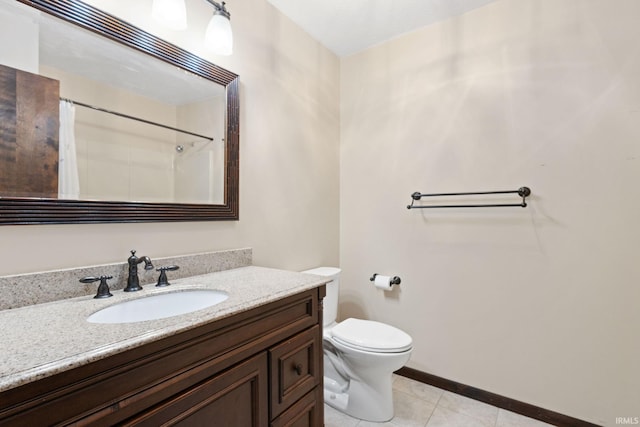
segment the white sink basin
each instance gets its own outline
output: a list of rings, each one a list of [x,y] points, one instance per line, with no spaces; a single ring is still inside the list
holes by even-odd
[[[168,292],[122,302],[103,309],[89,316],[86,321],[93,323],[128,323],[160,319],[188,313],[207,308],[220,303],[228,299],[228,294],[222,290],[188,290],[176,292]]]

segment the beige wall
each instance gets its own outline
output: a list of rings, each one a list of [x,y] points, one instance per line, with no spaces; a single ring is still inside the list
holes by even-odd
[[[609,427],[618,416],[638,416],[640,342],[637,337],[640,274],[637,269],[640,205],[637,194],[640,125],[639,32],[635,19],[640,13],[640,3],[634,0],[599,0],[502,0],[452,20],[407,35],[340,62],[262,0],[244,0],[230,4],[235,40],[233,57],[214,57],[200,44],[210,12],[204,1],[188,0],[192,30],[178,34],[157,27],[147,17],[151,1],[90,1],[103,8],[230,69],[241,75],[241,185],[239,222],[163,224],[125,224],[0,227],[0,275],[123,260],[131,247],[153,257],[252,246],[255,264],[292,269],[339,264],[343,267],[341,313],[384,321],[404,329],[414,337],[415,351],[408,366]],[[534,190],[528,208],[460,211],[407,211],[411,192],[515,189],[525,184]],[[371,288],[368,278],[373,273],[401,275],[403,284],[391,294]]]
[[[223,95],[204,100],[181,105],[177,107],[177,124],[179,128],[188,130],[212,137],[214,141],[209,141],[186,134],[177,133],[176,141],[183,146],[183,152],[174,152],[173,160],[174,172],[175,201],[188,203],[203,203],[210,202],[219,204],[224,202],[225,158],[225,129],[224,122],[226,114],[226,100]]]
[[[29,8],[16,2],[9,2],[9,0],[0,0],[0,64],[33,73],[38,73],[39,64],[38,51],[39,42],[38,39],[38,26],[33,19],[33,11]],[[20,39],[20,43],[15,42]]]
[[[240,221],[233,222],[73,225],[45,226],[0,226],[0,275],[121,261],[125,262],[129,249],[136,248],[140,254],[156,257],[240,247],[253,247],[254,264],[296,270],[324,264],[338,264],[339,214],[338,202],[339,180],[339,59],[284,17],[264,0],[245,0],[229,4],[235,40],[234,53],[231,57],[219,57],[207,52],[202,43],[206,26],[212,14],[211,8],[202,0],[187,0],[191,30],[181,33],[162,30],[148,20],[151,1],[108,0],[90,2],[239,74],[241,85],[240,174]]]
[[[394,324],[410,333],[416,341],[410,367],[599,424],[615,426],[615,417],[640,416],[639,283],[640,200],[637,187],[640,180],[640,2],[633,0],[504,0],[394,40],[341,61],[341,215],[342,317],[361,316]],[[533,192],[528,208],[456,210],[406,210],[412,192],[445,192],[517,189],[526,184]],[[373,288],[368,279],[374,272],[401,276],[403,281],[398,290],[388,294]]]
[[[81,199],[164,202],[174,201],[173,188],[174,184],[173,169],[177,133],[172,131],[76,105],[74,126]],[[55,68],[41,65],[40,74],[60,81],[60,96],[121,113],[137,116],[173,127],[177,127],[177,107],[118,87],[109,85]]]
[[[223,203],[225,167],[224,123],[226,108],[224,93],[206,100],[177,105],[150,98],[114,85],[109,85],[55,68],[40,64],[40,74],[60,81],[60,96],[117,112],[142,118],[166,125],[213,137],[213,142],[204,139],[78,106],[75,110],[75,137],[80,184],[80,199],[133,201],[199,203]],[[185,148],[182,152],[175,151],[178,143]]]

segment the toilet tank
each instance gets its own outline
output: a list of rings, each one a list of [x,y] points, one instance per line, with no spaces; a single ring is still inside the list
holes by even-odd
[[[323,301],[323,327],[336,321],[337,317],[339,286],[339,277],[341,269],[333,267],[319,267],[309,270],[304,271],[301,273],[312,274],[322,276],[329,278],[331,281],[326,284],[326,295]]]

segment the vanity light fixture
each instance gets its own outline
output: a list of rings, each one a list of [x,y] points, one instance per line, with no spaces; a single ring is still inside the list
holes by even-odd
[[[209,46],[213,53],[221,55],[232,55],[233,36],[230,21],[230,14],[226,9],[224,1],[220,3],[213,0],[204,0],[214,8],[214,13],[207,27],[205,35],[205,44]],[[183,30],[187,28],[186,9],[185,0],[153,0],[152,9],[152,17],[158,22],[174,30]]]
[[[152,7],[152,17],[158,22],[173,30],[185,30],[187,27],[187,22],[185,0],[153,0]]]
[[[213,6],[215,10],[213,16],[208,24],[205,36],[205,41],[214,53],[222,55],[231,55],[232,53],[233,37],[230,22],[230,13],[226,10],[224,1],[220,4],[212,0],[204,0]]]

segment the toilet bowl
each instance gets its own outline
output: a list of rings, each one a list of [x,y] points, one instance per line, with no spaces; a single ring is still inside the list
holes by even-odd
[[[324,393],[325,403],[351,416],[368,421],[383,422],[390,420],[393,416],[392,373],[403,366],[409,360],[412,350],[412,339],[408,334],[392,326],[379,322],[352,318],[336,323],[338,299],[340,269],[331,267],[322,267],[302,272],[331,278],[323,304],[323,341]]]

